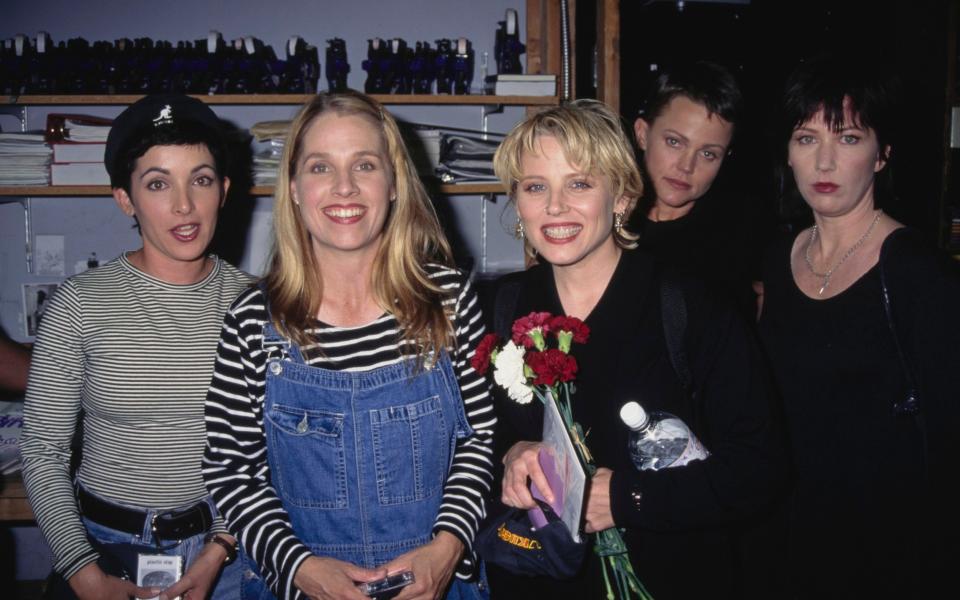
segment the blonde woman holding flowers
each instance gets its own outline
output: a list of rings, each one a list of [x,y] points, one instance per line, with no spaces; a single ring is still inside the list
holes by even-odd
[[[642,192],[641,178],[618,116],[600,102],[583,100],[535,114],[516,126],[495,154],[495,169],[516,203],[518,227],[541,263],[501,281],[498,290],[515,289],[508,302],[503,291],[497,292],[497,310],[509,310],[506,321],[537,311],[578,317],[590,328],[590,339],[570,350],[579,365],[572,402],[574,419],[581,424],[598,470],[590,482],[585,509],[585,532],[592,533],[616,526],[622,528],[634,570],[656,600],[676,598],[735,598],[740,592],[734,544],[739,524],[770,499],[777,485],[780,463],[756,347],[732,308],[691,283],[673,282],[683,293],[687,318],[682,349],[689,367],[689,386],[684,386],[667,349],[661,306],[662,273],[650,256],[634,249],[636,237],[623,227]],[[617,416],[622,404],[636,399],[649,410],[666,410],[685,420],[712,454],[685,467],[640,473],[634,469],[627,452],[627,429]],[[508,507],[535,507],[529,486],[532,481],[542,490],[548,487],[538,461],[543,411],[541,402],[517,403],[498,389],[497,406],[501,418],[497,446],[504,465],[501,499]],[[494,598],[548,597],[599,598],[606,590],[598,558],[592,552],[578,575],[567,582],[521,577],[490,567],[491,589]]]

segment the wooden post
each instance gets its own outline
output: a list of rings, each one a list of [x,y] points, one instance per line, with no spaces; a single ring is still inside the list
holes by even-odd
[[[560,0],[527,0],[526,6],[527,30],[527,74],[556,74],[558,79],[558,96],[561,90],[562,41]],[[575,67],[573,58],[575,53],[575,28],[576,0],[567,0],[570,35],[571,65],[571,82],[575,80]]]
[[[615,111],[619,112],[620,108],[620,15],[619,0],[598,0],[597,30],[597,45],[599,55],[597,59],[598,99],[606,103]]]

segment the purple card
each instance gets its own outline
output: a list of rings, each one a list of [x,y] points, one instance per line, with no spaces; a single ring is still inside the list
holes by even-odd
[[[559,473],[555,458],[550,452],[541,449],[538,455],[538,462],[546,477],[551,490],[554,496],[554,502],[549,503],[554,512],[558,515],[562,514],[563,500],[563,486],[561,474]],[[538,506],[528,511],[532,524],[537,528],[544,527],[548,522],[546,516]],[[546,502],[546,499],[535,484],[531,483],[531,494],[537,499]]]

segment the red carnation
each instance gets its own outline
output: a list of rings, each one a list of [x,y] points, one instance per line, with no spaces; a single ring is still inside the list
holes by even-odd
[[[475,371],[484,375],[489,368],[491,355],[496,348],[500,340],[498,335],[494,333],[489,333],[482,338],[475,351],[474,356],[470,359],[471,365]]]
[[[565,382],[573,380],[577,372],[578,367],[575,359],[557,349],[549,349],[542,352],[529,352],[525,357],[526,362],[535,373],[534,385],[554,386],[558,382]]]
[[[517,319],[512,326],[512,338],[515,344],[522,345],[527,348],[532,348],[537,347],[538,338],[539,338],[541,350],[543,346],[543,338],[550,329],[549,325],[552,318],[551,314],[547,312],[533,312],[526,316]]]
[[[579,343],[586,343],[588,339],[590,331],[588,326],[582,321],[576,317],[564,316],[557,316],[552,318],[549,325],[550,331],[556,332],[565,331],[572,333],[574,342]]]

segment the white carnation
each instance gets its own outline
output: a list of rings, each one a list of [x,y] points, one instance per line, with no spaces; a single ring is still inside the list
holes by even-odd
[[[507,388],[507,392],[510,398],[521,404],[527,404],[531,402],[533,397],[533,390],[527,385],[524,383],[518,382]]]
[[[528,386],[524,372],[524,361],[525,349],[510,341],[498,353],[495,364],[494,375],[495,382],[506,390],[510,398],[522,404],[531,402],[533,395],[533,390]]]

